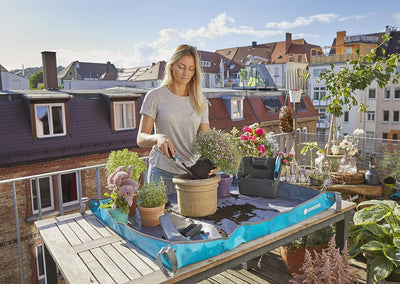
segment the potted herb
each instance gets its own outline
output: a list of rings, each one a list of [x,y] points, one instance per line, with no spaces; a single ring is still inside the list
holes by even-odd
[[[136,152],[130,151],[126,148],[124,149],[115,151],[111,151],[108,158],[105,170],[106,170],[106,175],[108,176],[115,171],[118,167],[123,166],[123,169],[127,169],[132,164],[131,176],[130,178],[138,182],[141,175],[145,169],[145,163],[143,159],[139,158]],[[137,193],[133,197],[133,201],[129,211],[129,215],[134,215],[136,210],[137,198]]]
[[[149,227],[153,227],[159,225],[159,216],[163,215],[165,207],[165,205],[168,201],[166,191],[166,187],[161,177],[160,180],[156,181],[150,180],[147,184],[140,186],[139,190],[138,199],[138,208],[142,223],[143,226]]]
[[[133,196],[137,194],[138,184],[136,181],[131,178],[133,166],[129,165],[126,171],[124,170],[124,166],[119,167],[112,173],[107,177],[107,188],[111,191],[110,193],[106,192],[104,195],[110,198],[109,202],[100,206],[100,207],[108,209],[110,213],[116,220],[124,223],[128,223],[128,214],[131,206],[133,202]]]
[[[298,273],[292,273],[293,279],[289,280],[290,282],[295,284],[306,283],[334,283],[351,284],[358,280],[358,277],[356,272],[351,265],[347,248],[347,242],[342,252],[336,246],[334,236],[329,240],[329,246],[320,252],[313,251],[306,249],[303,261]]]
[[[388,281],[400,281],[400,205],[396,202],[392,200],[370,200],[359,203],[357,207],[358,211],[354,214],[353,219],[354,225],[350,226],[349,235],[351,241],[349,253],[353,258],[362,253],[367,259],[367,272],[374,283],[384,279]]]

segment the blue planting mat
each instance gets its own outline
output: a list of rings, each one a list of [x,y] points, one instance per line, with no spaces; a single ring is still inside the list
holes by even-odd
[[[163,233],[160,226],[151,228],[141,227],[139,213],[129,217],[128,225],[116,222],[107,211],[98,207],[103,203],[107,203],[109,199],[95,200],[90,200],[89,207],[96,217],[103,221],[117,233],[156,259],[160,267],[164,272],[166,266],[174,272],[178,269],[190,264],[215,256],[232,249],[241,244],[275,232],[302,221],[328,209],[336,202],[336,194],[331,192],[322,192],[311,188],[280,182],[278,198],[268,198],[231,194],[231,196],[219,198],[217,213],[231,207],[234,213],[224,218],[215,219],[206,217],[200,218],[188,218],[172,213],[170,217],[177,228],[183,228],[191,223],[202,223],[202,231],[186,241],[178,241],[172,242],[163,238]],[[169,197],[170,205],[170,211],[177,212],[176,195],[172,193]],[[243,213],[240,208],[248,208]]]

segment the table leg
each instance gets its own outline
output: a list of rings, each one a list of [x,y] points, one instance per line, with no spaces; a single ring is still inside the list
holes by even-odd
[[[46,246],[46,245],[43,244],[45,257],[46,275],[47,284],[48,283],[57,283],[57,268],[55,263]]]
[[[342,250],[344,247],[345,243],[348,239],[348,235],[349,225],[350,218],[352,214],[352,211],[349,211],[344,214],[344,219],[341,220],[336,223],[336,246],[338,247]]]

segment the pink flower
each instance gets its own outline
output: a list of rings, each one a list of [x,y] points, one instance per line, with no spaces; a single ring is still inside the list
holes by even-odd
[[[258,151],[262,153],[262,155],[265,153],[265,149],[266,150],[264,145],[259,145],[257,149]]]
[[[249,139],[250,138],[246,135],[244,134],[240,136],[240,138],[241,140],[248,141]]]
[[[293,153],[289,153],[288,155],[293,158],[294,156],[294,154]]]
[[[257,137],[255,136],[251,136],[250,139],[254,141],[254,143],[257,143]]]
[[[284,158],[283,163],[287,164],[289,162],[285,159]]]
[[[247,132],[252,134],[253,132],[253,130],[248,126],[244,126],[243,129],[244,132]]]
[[[264,133],[263,129],[261,128],[257,128],[255,131],[255,132],[258,136],[262,136]]]

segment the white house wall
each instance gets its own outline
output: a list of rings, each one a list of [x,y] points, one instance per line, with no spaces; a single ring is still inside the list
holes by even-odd
[[[29,80],[23,77],[7,72],[1,72],[2,84],[3,91],[4,90],[29,90]]]
[[[137,86],[136,82],[126,81],[121,81],[101,80],[64,80],[64,89],[69,90],[85,90],[92,89],[90,90],[99,89],[103,89],[110,88],[118,86],[122,86],[137,87]]]

